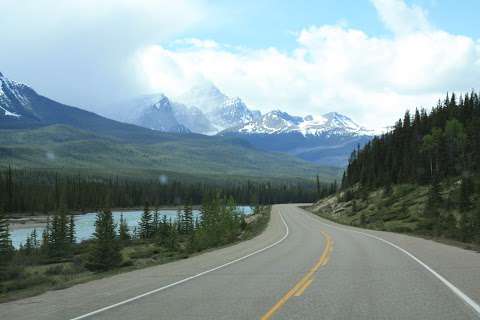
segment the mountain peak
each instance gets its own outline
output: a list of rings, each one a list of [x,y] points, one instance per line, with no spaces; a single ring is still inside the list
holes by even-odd
[[[194,106],[200,109],[205,112],[209,112],[222,106],[228,98],[228,97],[219,90],[212,82],[208,81],[204,81],[193,86],[186,92],[173,100],[188,106]]]
[[[262,116],[259,120],[249,123],[237,131],[244,133],[278,134],[283,133],[299,133],[305,136],[335,135],[338,136],[354,136],[371,135],[371,132],[360,126],[348,117],[336,112],[330,112],[320,116],[309,115],[303,117],[294,116],[277,109],[269,112]]]
[[[170,101],[164,94],[160,94],[158,97],[157,102],[156,102],[151,106],[154,108],[158,110],[162,108],[171,108]]]

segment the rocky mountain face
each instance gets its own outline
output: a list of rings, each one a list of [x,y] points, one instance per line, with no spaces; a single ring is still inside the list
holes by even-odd
[[[176,139],[172,134],[149,129],[143,127],[116,121],[82,109],[62,104],[36,93],[33,89],[26,85],[10,80],[6,77],[0,74],[0,129],[29,129],[55,125],[63,125],[128,142],[143,143],[156,143],[167,140]],[[180,131],[173,125],[167,129]],[[162,105],[157,105],[158,109],[163,110]]]
[[[0,128],[26,128],[43,126],[53,124],[63,124],[86,130],[103,133],[112,136],[133,139],[138,142],[155,140],[159,137],[155,132],[176,133],[185,134],[196,133],[238,138],[261,150],[287,153],[312,162],[336,166],[344,166],[353,150],[371,139],[374,133],[356,123],[347,116],[332,112],[322,115],[294,116],[280,110],[274,110],[262,115],[259,111],[252,110],[239,98],[231,98],[222,93],[218,88],[209,83],[195,87],[183,95],[173,100],[162,94],[150,95],[114,104],[108,108],[109,112],[104,112],[105,117],[77,108],[64,105],[37,94],[34,90],[27,86],[8,79],[0,74]]]
[[[258,111],[252,110],[239,98],[230,98],[209,82],[193,87],[189,91],[178,97],[170,99],[161,94],[143,97],[126,103],[126,108],[122,107],[124,111],[118,112],[119,108],[115,106],[116,113],[111,115],[115,119],[162,131],[185,132],[190,132],[239,138],[262,150],[288,153],[308,161],[335,166],[345,166],[351,153],[358,145],[362,145],[371,139],[374,133],[358,124],[350,118],[336,112],[332,112],[321,115],[310,115],[303,117],[292,115],[281,110],[275,110],[262,114]],[[122,118],[122,115],[131,115]]]

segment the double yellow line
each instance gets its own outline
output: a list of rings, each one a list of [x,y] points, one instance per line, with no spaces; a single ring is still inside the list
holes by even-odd
[[[317,270],[328,263],[333,247],[333,240],[326,232],[320,231],[326,240],[326,244],[323,252],[320,258],[310,270],[296,283],[294,287],[287,292],[270,310],[261,317],[261,320],[267,320],[271,318],[292,296],[301,296],[314,280],[313,276]]]

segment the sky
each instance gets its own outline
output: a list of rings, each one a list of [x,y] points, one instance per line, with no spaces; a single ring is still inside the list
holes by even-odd
[[[38,92],[61,102],[98,112],[102,107],[137,95],[162,92],[171,97],[180,95],[191,87],[204,81],[212,82],[229,96],[239,96],[252,108],[266,112],[272,109],[281,109],[295,115],[319,114],[336,111],[347,115],[368,128],[379,129],[390,125],[408,109],[431,107],[448,92],[463,92],[479,88],[480,74],[480,1],[474,0],[455,1],[451,0],[310,0],[299,1],[275,0],[214,1],[192,0],[73,0],[0,0],[0,72],[11,79],[31,85]]]

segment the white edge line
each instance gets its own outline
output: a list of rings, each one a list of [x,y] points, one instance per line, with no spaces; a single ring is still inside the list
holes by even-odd
[[[285,227],[285,233],[283,237],[279,240],[263,248],[219,266],[213,268],[199,273],[167,285],[144,293],[136,296],[111,305],[101,308],[80,316],[69,319],[72,320],[78,320],[86,318],[103,312],[117,307],[156,293],[178,285],[189,281],[207,274],[223,268],[246,259],[252,256],[267,250],[281,243],[288,237],[289,233],[289,228],[282,214],[279,213],[281,219]]]
[[[357,233],[377,240],[385,243],[393,247],[402,252],[408,256],[422,266],[431,273],[445,285],[469,306],[480,316],[480,305],[468,296],[453,284],[421,260],[411,253],[395,244],[389,241],[377,236],[367,233],[348,228],[339,227],[330,223],[327,223],[317,218],[322,218],[315,215],[316,218],[312,217],[313,213],[311,213],[306,215],[309,216],[313,219],[329,226],[336,229],[345,231],[349,231]],[[300,208],[302,211],[306,212],[306,211]]]

